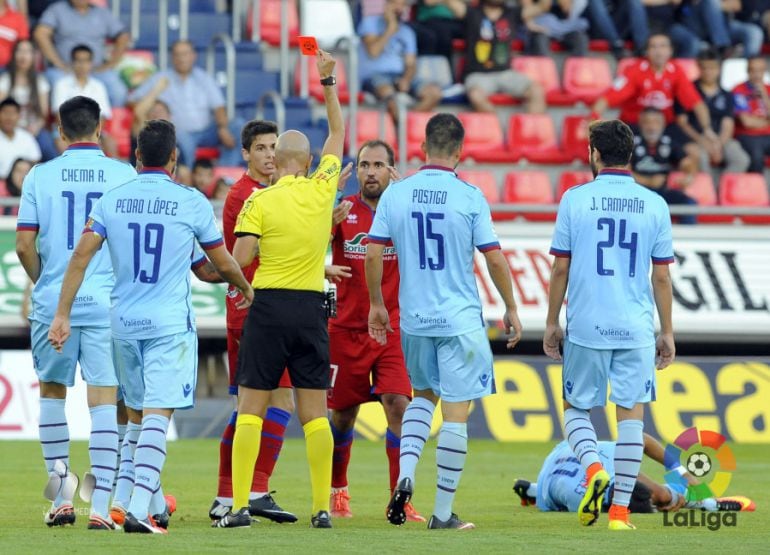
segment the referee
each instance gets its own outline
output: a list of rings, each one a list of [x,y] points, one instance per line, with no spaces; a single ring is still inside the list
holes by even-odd
[[[319,50],[316,60],[323,87],[329,125],[329,132],[317,171],[308,177],[312,158],[307,136],[291,129],[279,136],[275,147],[276,182],[271,187],[254,192],[244,205],[235,227],[236,242],[232,253],[241,267],[247,267],[259,252],[260,262],[252,283],[255,290],[254,306],[246,321],[240,346],[238,368],[238,413],[232,455],[233,510],[214,526],[227,528],[250,526],[248,499],[255,461],[259,450],[263,419],[271,391],[277,387],[286,366],[297,396],[297,413],[304,430],[313,492],[312,527],[331,528],[329,510],[333,441],[327,416],[326,395],[329,378],[329,346],[324,298],[324,263],[328,245],[332,213],[341,167],[344,137],[344,125],[333,74],[335,61],[329,53]]]

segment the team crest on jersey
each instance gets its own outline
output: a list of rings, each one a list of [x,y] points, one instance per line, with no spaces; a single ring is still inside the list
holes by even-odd
[[[360,232],[351,239],[343,241],[343,253],[348,258],[362,258],[366,255],[367,233],[363,232]],[[391,246],[386,246],[382,255],[386,258],[391,257],[395,257],[396,253],[395,247]]]

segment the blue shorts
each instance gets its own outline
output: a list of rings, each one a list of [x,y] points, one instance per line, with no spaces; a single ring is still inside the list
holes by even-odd
[[[485,328],[480,329],[463,335],[448,337],[427,337],[411,335],[402,330],[401,338],[407,369],[414,390],[431,390],[445,401],[457,402],[474,400],[496,393],[492,354]]]
[[[103,387],[117,386],[118,382],[110,353],[111,331],[110,327],[72,327],[70,337],[65,343],[61,353],[57,353],[48,342],[48,334],[50,325],[36,321],[31,321],[31,342],[34,367],[40,382],[58,383],[70,387],[74,386],[75,380],[76,363],[80,363],[82,379],[89,385]]]
[[[198,348],[197,334],[194,330],[177,334],[141,340],[112,339],[113,356],[122,395],[126,406],[134,410],[142,410],[146,408],[171,409],[184,409],[193,407],[197,376]]]
[[[611,387],[610,400],[617,405],[630,410],[636,403],[648,403],[656,399],[655,387],[655,347],[651,346],[646,348],[605,350],[584,347],[571,342],[565,338],[564,345],[564,361],[562,373],[563,391],[563,398],[574,407],[585,410],[606,405],[608,379]]]

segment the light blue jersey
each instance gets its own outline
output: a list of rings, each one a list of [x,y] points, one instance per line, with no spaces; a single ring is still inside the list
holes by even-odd
[[[558,443],[544,461],[537,479],[537,507],[542,511],[563,511],[576,512],[586,490],[585,485],[586,474],[566,440]],[[614,483],[614,462],[615,442],[601,441],[598,444],[598,452],[601,463]],[[608,505],[610,489],[608,487],[605,497],[604,503]]]
[[[550,253],[558,257],[570,257],[567,312],[567,336],[572,343],[595,349],[636,349],[654,345],[653,299],[650,280],[651,264],[668,264],[674,261],[669,208],[660,195],[635,182],[627,170],[603,170],[594,181],[568,190],[560,204]]]
[[[473,270],[474,247],[484,251],[500,248],[492,223],[489,207],[480,190],[459,179],[451,169],[434,166],[426,166],[414,175],[390,185],[381,196],[369,236],[369,241],[384,244],[391,239],[397,251],[400,276],[399,300],[401,330],[412,335],[435,337],[458,336],[483,328],[481,305]]]
[[[164,170],[145,168],[137,178],[108,192],[95,204],[87,228],[105,238],[113,264],[115,275],[115,286],[112,292],[111,324],[114,339],[144,339],[155,338],[194,330],[194,317],[191,300],[190,270],[196,239],[204,249],[213,249],[223,244],[222,235],[217,227],[212,207],[206,198],[195,189],[176,184]]]
[[[85,221],[94,204],[107,190],[136,177],[136,171],[128,164],[106,157],[97,144],[79,143],[71,146],[60,156],[46,163],[34,166],[24,180],[16,230],[38,231],[38,250],[41,262],[41,272],[32,292],[32,307],[30,319],[48,325],[52,322],[58,303],[63,277]],[[74,300],[71,316],[71,326],[109,326],[109,296],[114,282],[111,262],[105,251],[97,253],[86,271],[84,280]]]

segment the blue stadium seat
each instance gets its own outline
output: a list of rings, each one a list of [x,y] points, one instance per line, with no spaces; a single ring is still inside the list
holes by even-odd
[[[189,5],[190,13],[198,12],[211,13],[216,13],[216,0],[189,0]],[[145,0],[139,4],[142,14],[151,13],[157,13],[159,8],[157,0]],[[169,13],[179,13],[180,0],[169,0]],[[121,14],[130,14],[131,10],[131,1],[125,0],[120,5]]]
[[[271,90],[279,91],[279,73],[260,70],[236,71],[235,86],[235,93],[236,105],[240,106],[249,105],[253,107],[264,92]]]
[[[229,14],[190,13],[188,35],[195,47],[206,47],[214,35],[221,33],[231,33],[231,23]],[[146,13],[141,16],[139,35],[134,48],[143,49],[157,49],[159,45],[158,40],[159,16],[153,13]],[[168,29],[168,40],[169,46],[179,39],[178,17],[169,16]]]
[[[247,42],[236,43],[236,70],[254,70],[262,68],[262,53],[257,43]],[[219,44],[215,51],[215,69],[222,70],[226,68],[226,60],[224,48]],[[206,47],[201,48],[197,48],[199,62],[203,67],[206,62]]]

